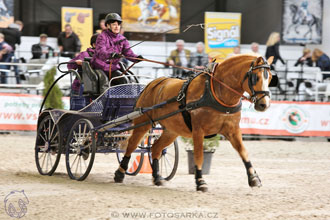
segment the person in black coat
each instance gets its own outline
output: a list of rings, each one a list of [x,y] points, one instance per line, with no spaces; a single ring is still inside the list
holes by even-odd
[[[271,68],[272,70],[276,69],[274,67],[278,59],[279,60],[283,63],[281,64],[286,64],[280,55],[279,51],[280,39],[280,34],[277,32],[272,32],[269,37],[266,43],[267,48],[266,49],[266,55],[265,53],[266,59],[267,59],[272,56],[274,57],[273,63],[272,63]],[[280,83],[278,83],[277,87],[280,91],[281,95],[282,94],[286,92],[280,87]]]
[[[265,53],[266,59],[267,59],[272,56],[274,56],[274,59],[272,65],[272,69],[274,69],[274,65],[276,64],[277,60],[279,60],[283,63],[281,64],[286,64],[280,55],[279,49],[280,43],[280,34],[277,32],[272,32],[268,39],[266,43],[267,48],[266,49],[266,55]]]
[[[45,34],[41,34],[40,37],[40,42],[37,44],[32,45],[32,53],[33,57],[30,59],[47,59],[52,56],[53,56],[54,52],[54,49],[51,47],[47,45],[47,37],[49,37]]]
[[[73,58],[78,55],[81,49],[81,43],[78,36],[72,31],[72,28],[70,24],[66,24],[65,27],[65,31],[60,33],[58,37],[58,44],[60,51],[61,56]]]

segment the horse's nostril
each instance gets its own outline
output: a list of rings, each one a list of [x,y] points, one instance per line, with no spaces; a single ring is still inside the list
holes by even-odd
[[[267,107],[266,104],[261,104],[258,106],[262,109],[265,109]]]

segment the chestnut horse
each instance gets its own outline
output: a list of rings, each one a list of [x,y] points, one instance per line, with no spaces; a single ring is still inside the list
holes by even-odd
[[[158,174],[159,166],[158,161],[161,156],[162,150],[170,144],[179,136],[189,137],[193,139],[194,147],[195,177],[198,191],[207,191],[207,186],[202,177],[203,151],[203,140],[205,136],[216,134],[221,134],[225,136],[236,150],[243,161],[248,175],[248,182],[251,187],[261,187],[261,182],[248,157],[248,153],[243,144],[241,131],[239,125],[241,117],[240,106],[242,97],[244,92],[250,93],[250,101],[254,102],[254,108],[258,111],[265,111],[270,105],[269,83],[272,79],[269,65],[273,62],[273,57],[269,58],[267,62],[263,57],[258,57],[247,55],[238,55],[230,58],[217,65],[214,70],[211,77],[205,73],[200,74],[191,80],[186,92],[185,96],[187,104],[202,99],[205,88],[210,89],[214,97],[213,100],[230,109],[239,106],[237,112],[222,112],[209,106],[203,106],[193,109],[187,109],[191,117],[191,129],[189,129],[181,113],[159,121],[164,130],[161,136],[152,146],[153,172],[153,181],[155,185],[162,185],[164,179]],[[172,98],[178,95],[185,81],[180,79],[162,77],[150,82],[141,94],[136,103],[136,107],[145,107],[152,106]],[[115,173],[115,182],[122,182],[126,171],[131,154],[137,147],[138,144],[152,125],[148,124],[134,129],[128,143],[125,155],[119,167]],[[176,111],[181,107],[179,102],[175,101],[165,105],[161,108],[155,109],[133,120],[133,124],[136,125]],[[208,81],[211,86],[206,86]]]

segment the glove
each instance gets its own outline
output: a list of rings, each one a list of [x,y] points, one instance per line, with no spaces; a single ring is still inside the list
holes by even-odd
[[[111,53],[110,55],[110,59],[118,59],[122,57],[122,55],[114,52],[115,53]]]
[[[145,58],[141,55],[140,55],[138,56],[137,57],[137,58],[142,59],[143,59]],[[135,62],[138,63],[142,61],[143,60],[140,60],[136,59]]]

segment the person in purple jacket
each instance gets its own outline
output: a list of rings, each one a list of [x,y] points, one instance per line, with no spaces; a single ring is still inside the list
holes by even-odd
[[[119,63],[121,57],[124,56],[129,60],[133,62],[138,62],[142,61],[134,58],[144,59],[141,55],[136,55],[130,48],[129,42],[124,36],[120,34],[121,25],[122,21],[121,17],[116,13],[109,13],[105,18],[105,24],[108,30],[104,30],[98,37],[96,42],[95,53],[93,57],[91,62],[94,69],[102,69],[109,78],[109,80],[114,77],[119,76],[122,74]],[[115,79],[110,85],[115,85],[127,83],[125,78],[121,78],[119,79]],[[110,66],[111,62],[111,72],[109,75]]]
[[[82,62],[84,61],[85,57],[93,57],[93,56],[95,52],[95,48],[96,40],[98,36],[98,34],[95,34],[91,37],[90,42],[91,47],[89,48],[87,48],[87,50],[80,53],[74,58],[70,60],[67,66],[68,69],[72,69],[77,70],[81,77],[82,67]],[[72,87],[73,93],[76,94],[79,92],[80,84],[79,80],[76,78],[73,82]]]

